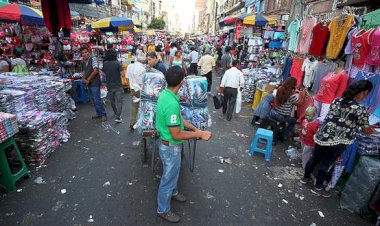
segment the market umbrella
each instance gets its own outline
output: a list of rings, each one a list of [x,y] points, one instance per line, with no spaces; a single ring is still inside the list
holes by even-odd
[[[243,19],[243,24],[248,25],[265,26],[267,24],[274,24],[276,23],[276,19],[271,18],[260,14],[256,14],[248,16]]]
[[[125,17],[108,17],[95,22],[91,24],[91,27],[94,29],[99,29],[103,31],[126,31],[134,28],[133,20]]]
[[[147,30],[146,33],[148,35],[155,35],[155,31],[153,30]]]
[[[13,3],[15,4],[10,4],[0,7],[0,20],[14,22],[19,22],[23,24],[25,24],[44,25],[44,21],[43,16],[41,11],[37,9],[23,5],[17,4]]]
[[[226,16],[228,17],[224,18],[224,23],[226,24],[230,24],[234,23],[237,19],[236,17]]]
[[[142,26],[141,21],[137,20],[138,19],[133,19],[133,23],[135,26],[136,27],[141,27]]]

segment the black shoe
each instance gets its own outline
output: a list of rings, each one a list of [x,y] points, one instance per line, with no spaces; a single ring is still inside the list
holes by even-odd
[[[187,199],[186,198],[183,194],[178,193],[178,194],[171,197],[171,199],[172,199],[179,202],[183,203],[186,202]]]
[[[310,178],[305,178],[303,177],[300,181],[300,183],[306,185],[312,182],[312,179]]]
[[[331,197],[331,194],[324,189],[319,189],[315,187],[316,188],[311,189],[311,192],[316,195],[319,196],[325,197],[326,198]]]
[[[175,223],[179,222],[181,218],[178,215],[171,211],[170,211],[166,213],[158,213],[158,217],[159,216],[167,221],[171,223]]]
[[[134,131],[135,130],[133,126],[134,125],[130,125],[129,129],[131,130],[129,131]]]
[[[231,118],[227,118],[227,121],[231,121]]]

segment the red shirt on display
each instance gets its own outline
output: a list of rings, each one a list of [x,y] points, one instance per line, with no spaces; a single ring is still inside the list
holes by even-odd
[[[380,65],[380,26],[378,26],[371,36],[372,36],[370,52],[365,62],[369,65],[373,65],[377,66]]]
[[[353,56],[352,64],[358,67],[362,68],[367,57],[370,53],[371,49],[370,42],[371,36],[373,33],[374,29],[369,29],[371,30],[366,31],[362,29],[353,34],[351,40],[352,44]]]
[[[302,79],[303,75],[302,66],[305,59],[306,58],[299,58],[295,57],[293,60],[292,66],[290,72],[291,76],[297,79],[297,87],[301,85],[302,83]]]
[[[348,78],[348,76],[345,71],[343,71],[337,74],[333,72],[326,75],[322,80],[317,94],[315,97],[316,100],[322,103],[331,104],[335,98],[340,97],[341,97],[343,93],[347,86]]]
[[[300,134],[300,141],[305,145],[315,147],[314,136],[317,132],[319,127],[319,122],[316,120],[309,122],[305,119],[302,122],[302,130]]]
[[[319,23],[313,28],[312,33],[313,34],[312,41],[310,47],[309,53],[312,55],[317,56],[321,56],[326,48],[326,46],[328,39],[330,31],[329,32],[328,24],[325,26],[324,27],[322,23]]]

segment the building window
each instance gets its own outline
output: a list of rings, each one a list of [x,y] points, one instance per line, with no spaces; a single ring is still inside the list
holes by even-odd
[[[156,9],[156,5],[153,1],[152,6],[152,17],[155,18],[156,14],[155,16]]]
[[[275,0],[274,5],[274,10],[281,8],[281,0]]]

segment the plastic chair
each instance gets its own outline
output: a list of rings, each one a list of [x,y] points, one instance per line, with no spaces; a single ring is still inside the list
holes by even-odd
[[[20,179],[25,176],[31,177],[30,171],[29,171],[21,154],[16,143],[15,144],[14,138],[10,138],[0,144],[0,174],[1,172],[0,180],[0,184],[4,185],[6,193],[7,192],[8,193],[16,190],[16,182]],[[21,168],[17,173],[13,174],[9,165],[5,151],[9,147],[13,146],[18,159],[19,160],[21,164]]]
[[[273,145],[275,146],[278,141],[280,140],[284,141],[284,134],[286,127],[286,123],[280,122],[276,120],[269,116],[263,119],[262,120],[260,126],[259,126],[260,128],[269,129],[273,131]]]
[[[79,80],[78,80],[74,81],[73,89],[74,91],[74,101],[76,102],[87,103],[89,100],[88,94],[83,83],[83,81]]]
[[[249,156],[253,156],[254,152],[257,152],[265,154],[265,159],[266,161],[270,161],[272,152],[273,132],[273,131],[260,128],[259,128],[256,133],[252,141],[249,152],[248,153]],[[260,141],[262,140],[266,141],[266,145],[265,149],[262,149],[257,146],[259,143],[263,143]]]

